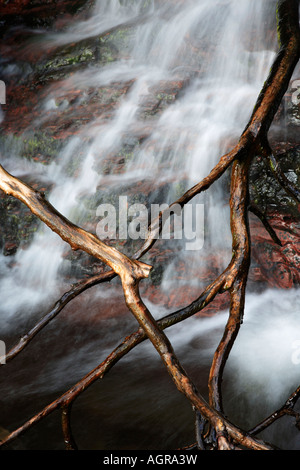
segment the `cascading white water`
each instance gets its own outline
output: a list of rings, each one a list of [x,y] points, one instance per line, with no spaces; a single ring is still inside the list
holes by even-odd
[[[275,15],[275,1],[200,0],[154,2],[98,0],[92,17],[72,26],[65,32],[40,38],[42,44],[67,44],[73,41],[93,36],[142,15],[143,19],[130,39],[126,57],[102,67],[88,67],[63,80],[61,89],[67,91],[75,86],[83,90],[133,80],[130,90],[124,96],[108,121],[98,118],[80,129],[79,133],[68,141],[59,158],[48,166],[29,164],[31,173],[55,184],[48,199],[63,214],[79,225],[84,221],[85,209],[81,204],[81,194],[92,194],[103,184],[110,185],[112,192],[124,188],[124,194],[140,180],[150,180],[154,189],[164,182],[185,180],[185,186],[190,187],[207,175],[231,142],[239,136],[246,124],[275,55],[276,37],[266,45],[265,34],[270,15]],[[298,291],[281,293],[268,291],[261,295],[248,294],[245,320],[240,339],[235,346],[228,372],[236,383],[228,389],[237,397],[244,393],[242,400],[253,400],[253,387],[260,393],[259,400],[274,404],[287,396],[291,384],[299,371],[297,361],[292,362],[292,346],[300,337],[300,330],[297,320]],[[0,286],[2,330],[8,332],[18,329],[18,319],[23,319],[27,309],[35,308],[51,296],[54,300],[62,282],[59,272],[62,263],[66,263],[63,257],[64,243],[44,226],[36,235],[30,247],[15,254],[14,268],[1,256],[1,282]],[[231,255],[231,241],[228,212],[220,185],[216,184],[205,196],[205,223],[210,239],[206,239],[203,250],[186,252],[183,244],[166,270],[162,285],[163,290],[175,286],[178,281],[174,275],[179,260],[186,263],[186,282],[190,283],[189,272],[193,272],[193,282],[197,284],[197,267],[205,262],[204,249],[220,253],[219,266],[221,270],[228,262]],[[193,319],[169,332],[176,351],[185,351],[186,361],[209,363],[228,313],[215,318],[198,321]],[[175,102],[164,109],[159,117],[140,120],[139,116],[153,89],[162,81],[183,80],[186,87]],[[120,150],[126,137],[146,130],[147,136],[134,151],[133,157],[127,162],[124,172],[118,175],[99,174],[95,164]],[[47,98],[40,106],[42,123],[62,110],[55,104],[61,90],[50,86]],[[5,167],[17,176],[28,170],[18,163],[18,157],[9,160],[6,154],[1,158]],[[66,169],[74,156],[80,152],[84,155],[75,177],[67,174]],[[82,355],[77,351],[77,366],[86,372],[86,349],[82,348]],[[201,350],[201,339],[204,332],[211,337],[213,345],[207,350]],[[56,371],[54,376],[63,378],[67,367],[62,365],[62,372]],[[280,309],[274,300],[276,296],[285,300]],[[279,329],[286,334],[280,346]],[[198,53],[189,54],[191,42]],[[157,315],[157,307],[151,304],[151,310]],[[186,347],[196,341],[196,349]],[[49,384],[49,372],[43,384]],[[145,346],[148,355],[152,349]],[[270,371],[270,379],[265,378]]]

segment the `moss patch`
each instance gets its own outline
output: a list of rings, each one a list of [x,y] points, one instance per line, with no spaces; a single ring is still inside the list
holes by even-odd
[[[277,181],[271,170],[262,158],[256,158],[251,167],[250,178],[250,194],[251,200],[255,202],[263,210],[270,208],[285,212],[297,217],[299,217],[298,205],[295,200],[286,193]],[[299,166],[300,152],[300,146],[295,147],[295,148],[283,153],[277,157],[281,168],[287,178],[289,179],[298,186],[300,185],[300,170]]]

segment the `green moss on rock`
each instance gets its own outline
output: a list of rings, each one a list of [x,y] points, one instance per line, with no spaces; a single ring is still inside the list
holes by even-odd
[[[273,209],[290,214],[294,216],[299,217],[298,205],[294,199],[289,195],[286,192],[280,185],[273,174],[271,169],[263,159],[259,157],[253,162],[250,173],[250,197],[262,210]],[[281,169],[284,172],[285,176],[298,186],[300,186],[300,170],[299,166],[300,152],[300,146],[298,146],[277,156]]]

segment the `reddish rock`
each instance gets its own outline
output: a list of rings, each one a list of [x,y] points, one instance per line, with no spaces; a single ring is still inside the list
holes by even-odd
[[[268,215],[269,222],[275,231],[281,242],[282,246],[277,245],[271,238],[260,221],[254,216],[250,215],[250,226],[252,242],[252,263],[249,277],[252,281],[265,283],[270,287],[290,288],[300,284],[300,221],[288,215],[273,212]]]
[[[177,288],[171,289],[168,293],[161,290],[159,287],[151,286],[144,290],[141,285],[141,292],[143,296],[149,300],[155,305],[161,306],[171,311],[175,311],[187,306],[199,297],[202,291],[201,289],[185,285],[175,287]],[[201,316],[210,316],[223,310],[228,309],[230,300],[228,292],[223,294],[216,296],[214,300],[206,307],[197,314]]]
[[[3,253],[6,256],[10,255],[15,254],[18,248],[17,244],[13,242],[6,242],[4,246]]]

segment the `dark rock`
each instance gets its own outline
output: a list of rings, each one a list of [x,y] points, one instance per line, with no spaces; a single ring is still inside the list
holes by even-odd
[[[7,2],[1,2],[0,8],[0,12],[2,24],[2,28],[11,25],[15,26],[19,24],[34,27],[43,27],[52,25],[57,19],[63,15],[73,15],[77,12],[86,4],[86,6],[92,5],[95,1],[87,0],[11,0]]]
[[[6,242],[4,246],[3,253],[6,256],[15,254],[18,248],[17,244],[13,242]]]
[[[295,217],[299,217],[299,210],[298,203],[281,187],[268,164],[262,157],[256,158],[251,167],[250,176],[250,196],[252,201],[259,205],[262,210],[276,209],[281,213],[283,212],[294,215]],[[299,164],[300,158],[300,145],[296,145],[293,147],[288,149],[284,152],[280,152],[276,155],[281,169],[287,178],[291,180],[296,186],[300,187],[300,168]]]

